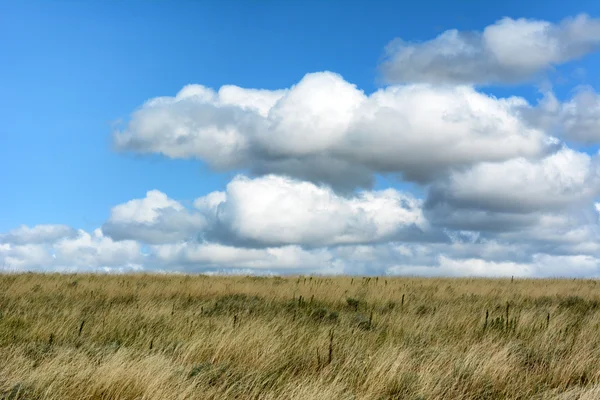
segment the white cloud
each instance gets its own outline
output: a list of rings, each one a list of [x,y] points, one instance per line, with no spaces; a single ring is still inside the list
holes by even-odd
[[[127,234],[118,241],[99,228],[89,233],[81,230],[67,237],[30,235],[32,242],[0,242],[0,268],[4,271],[95,271],[118,272],[139,270],[195,272],[315,273],[461,275],[494,276],[552,276],[557,275],[596,276],[600,254],[599,212],[595,202],[598,188],[596,158],[564,147],[559,151],[535,162],[523,159],[480,164],[450,173],[445,179],[435,181],[426,203],[412,195],[395,190],[363,191],[344,196],[327,187],[280,176],[269,175],[257,178],[237,177],[228,184],[224,192],[214,192],[195,200],[193,209],[188,210],[179,202],[158,191],[149,191],[146,197],[115,206],[106,225]]]
[[[421,211],[421,202],[412,196],[390,189],[382,191],[365,191],[351,197],[342,197],[333,192],[330,188],[277,176],[271,175],[251,180],[240,175],[227,185],[226,193],[217,192],[196,200],[196,206],[203,209],[220,239],[269,246],[295,244],[313,246],[323,246],[354,243],[365,243],[391,240],[400,236],[416,235],[420,232],[422,237],[429,229]]]
[[[546,136],[542,131],[530,128],[522,122],[516,109],[527,103],[523,99],[514,97],[499,99],[485,95],[468,86],[451,86],[411,85],[390,87],[375,92],[365,104],[346,140],[338,151],[356,162],[363,163],[378,172],[400,172],[407,178],[418,181],[427,181],[452,168],[471,165],[481,162],[496,162],[508,160],[516,157],[535,158],[545,153],[554,141]]]
[[[176,211],[182,211],[183,207],[178,202],[168,198],[164,193],[156,190],[147,191],[146,198],[131,200],[123,204],[113,207],[111,211],[110,221],[117,221],[115,222],[125,221],[139,223],[155,223],[164,209],[172,209]]]
[[[117,148],[145,153],[160,153],[173,158],[199,158],[218,170],[232,170],[246,168],[257,174],[283,174],[300,179],[326,183],[344,189],[371,185],[375,173],[398,173],[410,180],[426,182],[452,168],[487,161],[502,161],[517,157],[536,158],[549,150],[550,142],[544,133],[523,123],[519,109],[528,104],[521,98],[496,99],[464,86],[459,87],[420,85],[397,86],[380,90],[368,96],[338,75],[328,72],[307,75],[291,89],[273,92],[227,86],[216,92],[199,85],[185,87],[177,96],[152,99],[134,113],[127,128],[113,135]]]
[[[581,86],[574,89],[571,97],[562,104],[551,91],[543,91],[543,97],[535,107],[527,105],[521,108],[522,114],[531,124],[563,138],[568,141],[587,145],[600,143],[600,96],[590,86]]]
[[[31,243],[33,244],[4,244],[0,245],[0,271],[15,271],[15,272],[39,269],[44,270],[50,267],[53,261],[51,253],[46,246],[39,244]]]
[[[570,206],[590,203],[600,192],[600,165],[597,158],[564,147],[563,149],[541,160],[534,161],[518,158],[498,163],[480,163],[469,169],[451,174],[447,180],[434,184],[428,200],[430,206],[440,203],[446,203],[458,208],[463,208],[514,213],[529,213],[548,210],[559,210]]]
[[[527,278],[538,277],[600,277],[600,259],[590,256],[579,255],[575,256],[554,256],[542,254],[534,255],[532,262],[524,263],[508,261],[501,262],[484,260],[480,258],[456,259],[440,256],[438,265],[432,266],[396,266],[389,268],[387,273],[395,275],[455,276],[492,277],[523,277]]]
[[[351,127],[353,121],[367,97],[353,85],[345,81],[341,76],[331,73],[308,74],[283,97],[279,101],[269,112],[267,122],[268,130],[257,132],[256,144],[274,156],[304,156],[334,149],[344,138]]]
[[[528,246],[530,252],[537,252],[555,255],[588,255],[600,257],[600,226],[598,222],[598,211],[592,206],[586,205],[579,208],[553,213],[538,213],[533,223],[518,230],[511,230],[499,233],[494,237],[506,243],[520,243]]]
[[[195,200],[194,205],[196,211],[188,211],[178,202],[157,191],[149,191],[145,199],[136,199],[112,208],[110,219],[102,227],[102,232],[116,240],[138,240],[153,244],[170,243],[202,237],[224,243],[255,247],[278,246],[294,244],[314,247],[340,244],[377,242],[403,238],[410,240],[424,239],[437,232],[430,232],[421,210],[421,201],[410,195],[391,189],[380,191],[363,191],[351,196],[344,197],[337,194],[327,187],[278,176],[270,175],[253,179],[239,175],[227,185],[226,192],[214,192]]]
[[[96,229],[91,234],[82,230],[78,231],[75,237],[62,238],[48,244],[10,244],[0,245],[0,270],[9,271],[25,271],[29,270],[50,271],[121,271],[139,269],[144,262],[144,257],[141,253],[141,245],[134,241],[122,241],[116,242],[104,235],[100,229]]]
[[[72,237],[77,234],[74,229],[64,225],[38,225],[31,227],[22,224],[21,226],[6,233],[0,235],[0,243],[23,244],[34,244],[52,242],[58,239],[66,237]]]
[[[0,270],[6,272],[34,271],[89,272],[121,272],[145,270],[157,271],[182,272],[264,274],[372,274],[446,276],[518,276],[531,277],[554,276],[599,276],[600,261],[597,254],[555,254],[539,252],[531,243],[520,243],[492,240],[471,239],[449,243],[407,243],[391,242],[372,245],[354,245],[305,249],[297,245],[256,249],[231,246],[223,244],[191,241],[149,246],[142,256],[142,245],[133,241],[114,242],[98,229],[89,233],[80,230],[76,239],[62,239],[52,244],[0,245]]]
[[[567,139],[577,142],[588,144],[600,143],[600,96],[592,89],[588,87],[583,87],[578,89],[574,96],[567,102],[562,107],[560,114],[561,125]]]
[[[184,243],[154,246],[153,250],[156,259],[159,264],[170,268],[174,267],[186,271],[197,271],[214,270],[221,271],[243,269],[253,271],[270,271],[282,273],[308,273],[313,272],[328,273],[341,273],[336,268],[337,261],[333,259],[328,250],[323,249],[308,251],[294,245],[281,247],[256,249],[242,248],[213,243],[189,243]]]
[[[451,276],[508,276],[531,277],[534,271],[531,264],[506,261],[503,262],[491,261],[475,258],[467,259],[452,259],[440,255],[439,264],[434,267],[424,267],[420,266],[414,267],[394,267],[388,271],[408,275],[428,275]]]
[[[126,240],[117,242],[104,235],[101,229],[96,229],[91,234],[81,230],[76,238],[67,240],[67,239],[60,240],[53,245],[53,249],[55,256],[56,264],[74,265],[73,264],[89,267],[119,266],[131,263],[138,263],[142,261],[141,250],[141,246],[138,242],[131,240]]]
[[[206,219],[200,214],[186,210],[182,204],[167,197],[167,195],[157,190],[147,191],[146,197],[142,199],[135,199],[116,206],[112,208],[109,220],[103,225],[102,229],[105,234],[116,240],[138,240],[149,243],[168,243],[188,238],[197,233],[206,226]]]
[[[424,206],[424,216],[433,227],[448,229],[451,237],[454,230],[465,230],[477,234],[478,246],[484,240],[499,240],[506,244],[516,243],[527,247],[526,253],[531,254],[539,252],[557,255],[589,254],[600,257],[598,213],[594,206],[594,201],[600,193],[600,166],[597,158],[565,147],[556,153],[535,162],[519,159],[496,163],[483,163],[462,171],[450,174],[446,179],[435,182],[429,190]]]
[[[537,74],[553,67],[579,58],[600,48],[600,20],[583,14],[572,18],[567,18],[557,24],[540,20],[503,18],[479,32],[446,31],[434,39],[425,42],[411,43],[397,38],[386,47],[386,58],[380,67],[387,82],[418,82],[466,84],[515,83],[527,80]]]

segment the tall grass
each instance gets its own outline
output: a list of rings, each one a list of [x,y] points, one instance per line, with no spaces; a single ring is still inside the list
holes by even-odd
[[[600,286],[593,280],[518,280],[316,277],[271,278],[133,275],[21,275],[0,275],[0,399],[446,399],[600,399]]]

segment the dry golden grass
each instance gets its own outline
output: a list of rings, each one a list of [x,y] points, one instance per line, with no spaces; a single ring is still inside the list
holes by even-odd
[[[127,275],[0,275],[0,398],[15,399],[487,399],[600,399],[600,288],[595,281],[569,280],[499,280],[387,278],[275,278]]]

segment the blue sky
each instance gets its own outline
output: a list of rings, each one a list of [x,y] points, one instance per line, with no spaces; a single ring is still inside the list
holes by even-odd
[[[600,16],[600,3],[592,1],[525,1],[483,2],[468,0],[452,2],[434,1],[408,2],[374,1],[255,1],[126,1],[51,1],[0,1],[0,51],[4,60],[0,65],[0,165],[2,181],[0,232],[8,232],[22,225],[60,224],[90,232],[106,223],[114,206],[144,197],[149,190],[159,190],[190,209],[195,198],[223,189],[239,173],[248,174],[248,168],[230,168],[216,173],[204,160],[171,159],[155,152],[145,153],[129,148],[119,152],[114,149],[112,133],[127,126],[133,112],[153,97],[173,96],[187,84],[197,84],[216,89],[224,85],[273,90],[288,88],[300,81],[306,73],[333,71],[368,94],[394,83],[382,76],[381,67],[385,46],[396,37],[408,42],[426,42],[448,30],[480,31],[504,17],[536,19],[554,24],[584,12],[592,18]],[[566,102],[578,85],[588,85],[593,89],[599,86],[600,57],[592,48],[582,56],[558,63],[519,83],[494,82],[477,86],[478,92],[503,97],[521,95],[534,106],[541,86],[550,83],[557,100]],[[424,199],[432,182],[399,181],[375,172],[376,189],[394,188]],[[597,144],[564,141],[572,148],[593,155]]]

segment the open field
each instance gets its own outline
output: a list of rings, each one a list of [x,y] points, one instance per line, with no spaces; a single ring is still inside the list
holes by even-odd
[[[600,399],[600,285],[591,280],[514,280],[318,277],[269,278],[127,275],[50,275],[26,274],[0,276],[0,399],[428,399]]]

